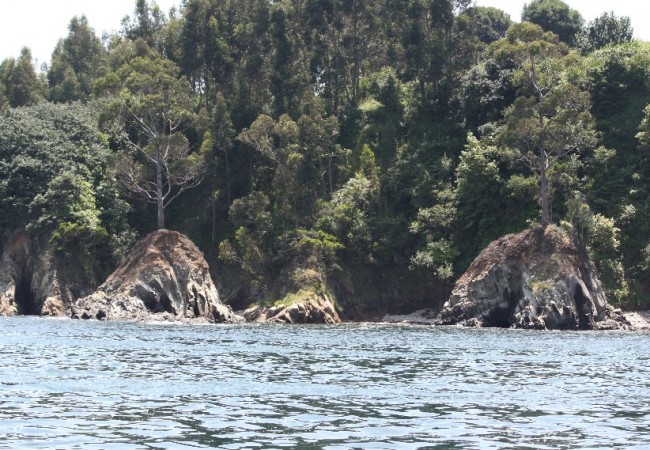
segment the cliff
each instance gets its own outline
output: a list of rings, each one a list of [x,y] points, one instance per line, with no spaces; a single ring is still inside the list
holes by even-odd
[[[80,279],[71,279],[62,272],[59,261],[54,257],[50,248],[46,245],[40,245],[27,233],[23,231],[17,231],[5,243],[0,262],[0,315],[6,316],[25,315],[39,315],[60,316],[65,315],[69,307],[76,299],[93,291],[94,287]]]

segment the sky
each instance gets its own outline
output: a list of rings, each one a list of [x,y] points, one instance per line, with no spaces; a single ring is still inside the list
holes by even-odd
[[[8,57],[18,57],[22,48],[27,45],[32,51],[32,55],[37,61],[37,67],[44,63],[49,63],[53,51],[58,41],[67,35],[69,22],[75,16],[86,15],[90,25],[96,32],[99,37],[105,32],[118,31],[121,26],[121,21],[124,16],[133,14],[137,0],[0,0],[2,11],[0,15],[0,62]],[[180,5],[180,0],[157,0],[157,3],[166,14],[171,7]]]
[[[31,48],[37,67],[49,62],[53,50],[59,40],[67,35],[67,26],[74,16],[86,15],[90,24],[100,37],[103,32],[119,31],[121,20],[124,16],[132,14],[136,0],[64,0],[60,1],[48,0],[0,0],[3,4],[0,19],[0,61],[8,57],[18,57],[23,46]],[[612,11],[618,16],[630,16],[635,32],[635,38],[650,41],[650,1],[644,0],[565,0],[572,8],[577,9],[588,22],[604,12]],[[519,21],[524,4],[531,0],[476,0],[477,5],[492,6],[502,9],[509,14],[513,20]],[[172,7],[180,5],[180,0],[157,0],[158,4],[165,13]]]
[[[613,11],[616,16],[626,16],[630,17],[634,31],[634,38],[650,42],[650,0],[562,0],[572,8],[578,10],[587,23],[605,12]],[[520,21],[521,17],[521,13],[525,4],[530,3],[530,0],[476,0],[476,4],[480,6],[492,6],[503,10],[508,13],[513,21]]]

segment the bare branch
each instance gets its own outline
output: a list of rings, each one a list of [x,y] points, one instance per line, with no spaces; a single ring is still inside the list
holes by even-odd
[[[198,178],[191,181],[184,185],[181,185],[178,191],[170,198],[163,203],[163,207],[165,208],[172,202],[182,193],[187,190],[195,187],[199,185],[203,180],[205,176],[205,172],[203,171]]]

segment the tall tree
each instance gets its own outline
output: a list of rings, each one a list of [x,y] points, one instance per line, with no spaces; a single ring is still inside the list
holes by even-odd
[[[165,16],[158,5],[154,1],[150,3],[148,0],[136,0],[136,4],[133,18],[128,16],[124,17],[122,21],[123,33],[127,38],[134,41],[140,39],[144,41],[151,47],[161,50],[161,32],[166,22]]]
[[[179,77],[179,68],[172,63],[153,54],[148,57],[137,57],[114,73],[110,73],[98,82],[100,91],[115,94],[115,99],[109,108],[105,123],[116,125],[123,131],[127,150],[123,153],[116,166],[118,178],[127,190],[148,202],[155,204],[157,209],[157,229],[165,228],[165,210],[182,192],[199,184],[204,176],[204,157],[193,150],[183,132],[192,121],[192,103],[190,86],[186,79]]]
[[[619,45],[631,41],[633,36],[633,29],[631,25],[631,21],[629,17],[618,17],[612,12],[602,14],[589,23],[580,38],[579,43],[581,48],[586,52],[590,52],[604,47],[610,45]]]
[[[559,36],[560,40],[568,45],[576,45],[576,39],[581,31],[584,23],[584,20],[578,11],[571,8],[566,3],[561,0],[533,0],[524,6],[522,14],[522,20],[536,24],[546,31],[552,32]]]
[[[31,50],[24,46],[18,59],[9,58],[0,63],[0,84],[4,85],[4,90],[7,101],[11,107],[16,107],[33,105],[43,99],[45,95],[46,87],[43,79],[37,74],[33,64]]]
[[[69,32],[67,37],[59,41],[52,55],[52,62],[47,74],[49,85],[49,98],[55,102],[63,102],[88,99],[92,92],[93,82],[105,71],[105,50],[100,39],[96,36],[94,31],[89,25],[86,16],[73,17],[68,27]]]
[[[9,103],[5,93],[4,85],[3,87],[0,83],[0,114],[1,114],[9,107]]]
[[[505,127],[500,136],[501,142],[518,151],[529,165],[539,176],[541,215],[541,225],[546,226],[551,223],[551,215],[549,170],[564,156],[594,147],[597,141],[593,118],[590,113],[590,94],[573,85],[562,76],[564,70],[575,63],[575,55],[568,52],[565,45],[559,42],[556,35],[544,31],[539,26],[525,22],[511,26],[506,38],[495,43],[491,49],[495,57],[506,64],[515,64],[518,70],[517,79],[520,86],[520,95],[505,113]]]
[[[459,19],[467,21],[465,25],[478,37],[481,42],[488,44],[505,37],[508,29],[513,23],[509,15],[502,10],[492,7],[482,7],[471,7],[464,11],[459,15]]]

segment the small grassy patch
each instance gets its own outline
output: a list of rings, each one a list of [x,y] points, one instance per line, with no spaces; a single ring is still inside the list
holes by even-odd
[[[550,280],[546,279],[541,279],[537,280],[537,279],[532,278],[528,280],[528,284],[531,290],[534,295],[538,295],[551,290],[554,288],[554,284]]]
[[[273,305],[277,307],[284,306],[284,307],[289,306],[300,303],[306,303],[313,298],[318,297],[318,293],[314,290],[308,289],[302,289],[297,292],[287,294],[285,297],[274,302]]]

